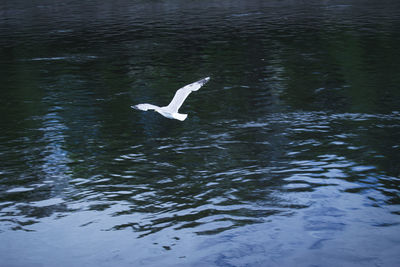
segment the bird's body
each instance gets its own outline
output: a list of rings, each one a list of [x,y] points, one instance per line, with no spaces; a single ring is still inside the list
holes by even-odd
[[[157,112],[167,118],[172,119],[176,119],[182,121],[186,119],[188,115],[179,113],[177,112],[185,100],[192,91],[196,91],[200,89],[200,88],[211,79],[208,77],[203,79],[185,86],[176,91],[175,95],[171,102],[166,106],[161,107],[154,105],[145,103],[143,104],[138,104],[134,106],[131,106],[132,108],[145,111],[149,110],[153,110]]]

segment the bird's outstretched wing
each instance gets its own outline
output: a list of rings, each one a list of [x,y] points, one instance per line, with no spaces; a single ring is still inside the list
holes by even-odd
[[[178,112],[179,109],[185,100],[192,91],[196,91],[200,89],[203,85],[209,81],[210,79],[211,78],[207,77],[203,79],[185,86],[177,90],[174,97],[167,107],[165,108],[167,108],[169,112],[174,113]]]
[[[149,110],[155,110],[159,108],[160,107],[150,104],[145,103],[143,104],[139,104],[132,106],[131,107],[135,109],[146,111]]]

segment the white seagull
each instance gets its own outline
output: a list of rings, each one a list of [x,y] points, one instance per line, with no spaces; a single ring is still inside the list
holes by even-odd
[[[145,103],[132,106],[132,108],[145,111],[149,110],[153,110],[159,113],[165,117],[171,119],[176,119],[182,121],[186,119],[188,115],[184,114],[177,113],[182,104],[192,91],[197,91],[206,83],[210,80],[210,76],[205,78],[198,81],[185,86],[177,90],[174,97],[168,106],[161,107],[154,105]]]

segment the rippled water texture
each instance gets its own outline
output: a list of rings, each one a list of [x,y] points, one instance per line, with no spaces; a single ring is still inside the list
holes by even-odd
[[[0,266],[365,266],[400,266],[400,86],[400,6],[397,1],[108,1],[19,1],[0,1]],[[202,89],[191,94],[180,110],[189,117],[183,122],[167,119],[154,112],[142,112],[131,109],[131,105],[147,102],[159,105],[167,105],[178,87],[208,76],[212,78]]]

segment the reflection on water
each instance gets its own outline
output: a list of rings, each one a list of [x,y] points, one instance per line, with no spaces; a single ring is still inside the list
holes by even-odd
[[[67,4],[18,2],[12,5],[0,4],[1,113],[0,156],[0,236],[5,241],[0,247],[0,254],[5,264],[20,266],[39,264],[51,266],[62,261],[67,266],[87,264],[105,266],[111,261],[121,266],[166,264],[171,265],[261,266],[265,264],[293,266],[301,260],[305,265],[397,265],[399,243],[400,126],[399,59],[398,5],[394,3],[383,6],[376,0],[361,4],[351,1],[345,5],[340,2],[297,4],[286,1],[252,1],[231,3],[208,1],[187,3],[178,0],[166,2],[140,2],[118,1],[113,4],[68,2]],[[190,115],[184,123],[168,120],[156,114],[134,112],[129,106],[135,103],[149,102],[162,105],[170,100],[177,88],[204,76],[212,76],[208,86],[186,101],[183,107]]]

